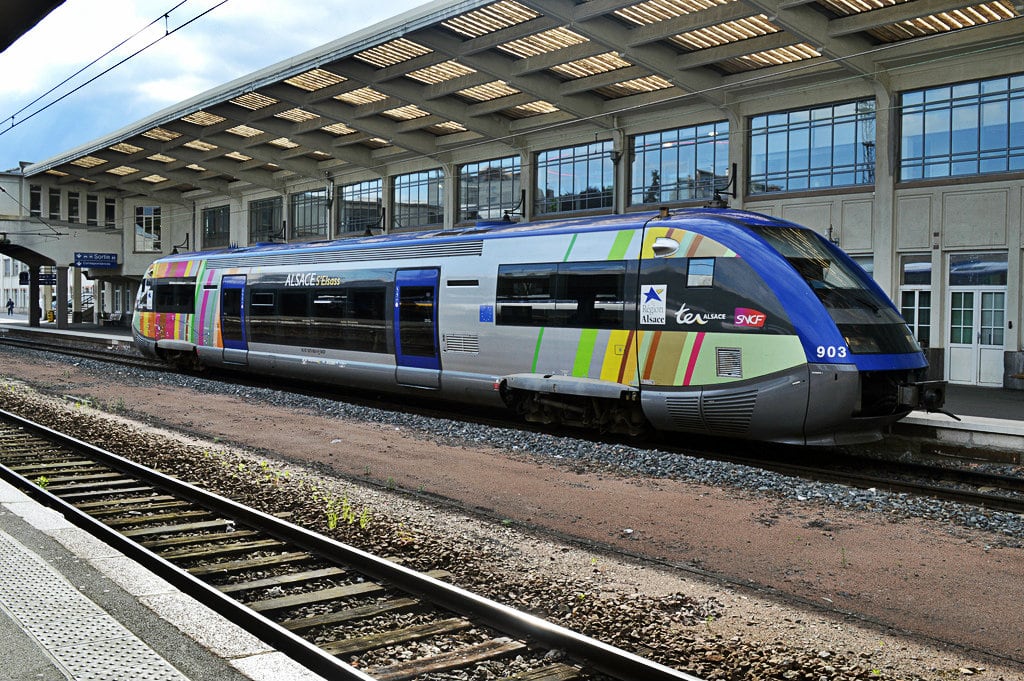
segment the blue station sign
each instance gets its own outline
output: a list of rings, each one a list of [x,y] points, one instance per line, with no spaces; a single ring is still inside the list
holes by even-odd
[[[118,266],[116,253],[88,253],[76,252],[74,256],[74,266],[82,268],[115,268]]]

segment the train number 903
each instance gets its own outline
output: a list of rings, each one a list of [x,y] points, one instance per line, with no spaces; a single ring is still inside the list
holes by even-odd
[[[841,358],[846,358],[848,354],[848,349],[844,346],[827,346],[819,345],[816,349],[816,355],[818,359],[822,359],[826,358],[830,359]]]

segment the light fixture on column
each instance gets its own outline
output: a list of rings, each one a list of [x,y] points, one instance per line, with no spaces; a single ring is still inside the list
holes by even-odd
[[[190,234],[186,234],[183,242],[177,245],[173,246],[172,250],[172,254],[179,254],[179,249],[183,249],[187,250],[190,246]]]

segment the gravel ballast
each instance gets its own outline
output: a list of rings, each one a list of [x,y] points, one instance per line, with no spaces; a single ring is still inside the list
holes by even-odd
[[[250,453],[226,448],[224,442],[184,443],[174,457],[175,473],[234,494],[241,490],[269,507],[294,509],[310,502],[309,485],[372,509],[374,530],[342,538],[353,542],[383,542],[384,549],[418,551],[409,558],[420,567],[449,569],[462,585],[706,678],[823,679],[900,678],[1019,678],[1019,669],[972,655],[891,637],[886,631],[836,613],[788,605],[772,591],[739,589],[723,581],[695,577],[701,570],[665,571],[584,548],[562,545],[518,528],[545,529],[544,510],[524,509],[525,513],[504,523],[483,522],[416,501],[415,496],[447,497],[446,490],[413,486],[400,476],[386,478],[376,462],[337,471],[330,458],[302,465],[296,451],[280,451],[280,447]],[[234,386],[185,375],[160,375],[78,361],[71,365],[35,361],[27,354],[8,364],[7,376],[29,380],[42,390],[63,396],[74,388],[102,408],[208,435],[217,430],[191,413],[177,419],[138,409],[137,390],[164,395],[160,402],[188,395],[245,405],[259,413],[281,410],[314,415],[333,429],[342,424],[376,431],[381,450],[394,449],[398,440],[462,451],[496,448],[512,459],[530,462],[542,476],[555,469],[582,485],[599,485],[614,478],[637,488],[640,502],[646,488],[670,483],[728,491],[747,504],[759,499],[757,523],[768,530],[798,514],[808,532],[840,534],[844,526],[829,512],[821,519],[821,507],[852,515],[868,514],[884,524],[926,523],[984,551],[997,551],[1019,566],[1024,527],[1019,516],[978,510],[952,503],[804,481],[743,466],[710,461],[667,452],[405,414],[280,391]],[[637,543],[659,539],[625,517],[607,533],[601,549],[622,545],[632,553],[665,559]],[[39,409],[45,398],[7,387],[3,406]],[[106,439],[114,451],[144,426],[124,423]],[[86,423],[103,417],[90,408],[64,407],[71,422]],[[323,473],[372,479],[382,486],[367,488]],[[462,501],[462,505],[482,507],[487,515],[506,516],[492,505]],[[321,507],[306,510],[309,524],[323,523]],[[119,389],[105,392],[95,386],[113,384]],[[404,488],[405,494],[391,494],[388,486]],[[254,475],[237,474],[238,462]],[[76,380],[85,375],[99,376],[95,382]]]

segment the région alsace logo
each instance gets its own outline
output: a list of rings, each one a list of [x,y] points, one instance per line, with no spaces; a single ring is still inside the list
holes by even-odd
[[[662,284],[643,285],[641,290],[640,311],[640,318],[641,324],[650,325],[665,325],[666,315],[667,286]]]
[[[766,314],[758,310],[746,308],[736,308],[734,312],[734,323],[736,326],[747,327],[762,328],[766,321]]]

